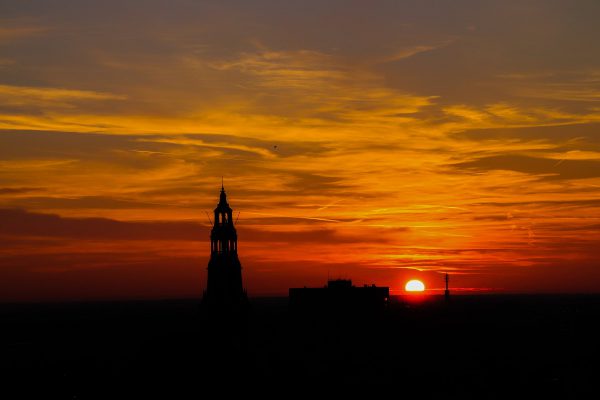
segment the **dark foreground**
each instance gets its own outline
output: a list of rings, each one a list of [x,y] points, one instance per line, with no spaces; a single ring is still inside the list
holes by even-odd
[[[282,398],[305,393],[321,396],[321,389],[344,393],[364,388],[374,393],[384,391],[396,398],[443,396],[449,398],[597,398],[599,392],[600,296],[456,296],[448,306],[440,299],[408,304],[397,301],[382,313],[339,313],[317,316],[289,313],[286,298],[255,299],[246,324],[210,323],[202,316],[196,301],[171,301],[0,306],[0,368],[2,393],[13,393],[6,399],[31,398],[100,399],[161,397],[170,399],[207,397],[207,391],[217,389],[223,396],[237,392],[278,393]]]

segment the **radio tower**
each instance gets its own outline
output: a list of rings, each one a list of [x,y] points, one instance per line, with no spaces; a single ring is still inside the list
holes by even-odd
[[[449,282],[449,276],[447,272],[445,275],[445,291],[444,295],[445,297],[445,301],[449,301],[450,299]]]

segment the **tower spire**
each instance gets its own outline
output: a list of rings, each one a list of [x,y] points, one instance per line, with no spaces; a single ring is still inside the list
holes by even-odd
[[[447,300],[448,302],[450,298],[449,283],[449,277],[448,273],[445,273],[445,291],[444,293],[446,302]]]
[[[233,219],[233,209],[228,205],[222,177],[222,185],[218,204],[214,210],[213,227],[211,231],[211,256],[208,266],[207,288],[204,297],[206,303],[218,308],[240,307],[248,300],[242,284],[241,264],[238,258],[237,249],[237,235]]]

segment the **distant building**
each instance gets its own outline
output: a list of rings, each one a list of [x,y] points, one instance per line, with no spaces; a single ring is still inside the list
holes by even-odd
[[[445,275],[445,289],[444,296],[446,301],[448,301],[450,300],[449,281],[449,276],[447,272]]]
[[[237,235],[232,216],[233,212],[228,203],[224,187],[222,186],[218,205],[214,210],[214,220],[211,235],[211,255],[208,267],[207,287],[204,293],[203,303],[210,309],[222,309],[239,310],[247,305],[247,295],[242,283],[241,263],[238,258]]]
[[[321,288],[289,288],[289,298],[290,308],[296,310],[311,310],[315,311],[340,310],[370,310],[383,308],[389,303],[389,287],[378,287],[374,285],[365,285],[361,287],[353,286],[351,280],[338,279],[336,280],[329,280],[326,286]]]

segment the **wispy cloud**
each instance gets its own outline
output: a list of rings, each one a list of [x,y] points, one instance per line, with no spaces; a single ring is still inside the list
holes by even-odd
[[[42,87],[14,86],[10,85],[0,85],[0,99],[4,105],[14,106],[43,105],[54,107],[59,106],[66,106],[70,104],[74,101],[87,100],[99,101],[104,100],[125,100],[126,96],[100,92],[84,90],[58,88]]]
[[[514,91],[517,96],[565,102],[596,102],[600,101],[600,71],[596,69],[575,69],[571,70],[546,71],[535,73],[508,74],[499,76],[506,82],[513,82]]]
[[[5,23],[5,26],[0,27],[0,43],[5,42],[12,41],[18,39],[36,36],[48,31],[48,27],[36,26],[6,26],[6,21],[2,21]],[[11,23],[14,24],[14,21]]]
[[[170,265],[187,278],[185,262],[195,263],[201,276],[206,251],[197,241],[206,239],[204,211],[213,209],[222,175],[234,210],[240,211],[239,232],[250,291],[284,292],[292,283],[320,284],[326,270],[395,287],[404,278],[415,274],[434,281],[443,270],[456,274],[464,287],[517,287],[523,281],[537,282],[545,269],[567,271],[577,263],[586,272],[597,257],[600,187],[600,145],[599,68],[592,36],[580,33],[598,31],[597,21],[582,14],[577,6],[545,10],[543,23],[536,19],[535,6],[516,14],[512,7],[471,7],[460,2],[441,6],[439,15],[408,8],[401,11],[387,3],[370,9],[368,19],[352,7],[329,27],[316,22],[332,16],[319,6],[289,14],[288,4],[266,10],[199,3],[169,7],[168,16],[155,4],[143,4],[143,13],[117,13],[99,3],[40,9],[14,3],[13,18],[0,29],[2,83],[0,91],[0,208],[23,209],[13,220],[31,221],[28,235],[18,225],[2,234],[6,257],[0,261],[16,275],[30,263],[48,259],[55,273],[80,275],[91,270],[106,282],[121,267],[130,274],[143,267],[169,275]],[[548,23],[579,20],[581,31],[552,23],[553,41],[546,37]],[[44,236],[46,227],[54,227],[63,234]]]
[[[390,55],[381,58],[375,61],[375,63],[381,63],[398,61],[410,58],[414,56],[419,54],[436,50],[450,45],[455,42],[458,38],[452,38],[441,41],[435,44],[425,45],[424,44],[411,46],[402,48],[394,52]]]

